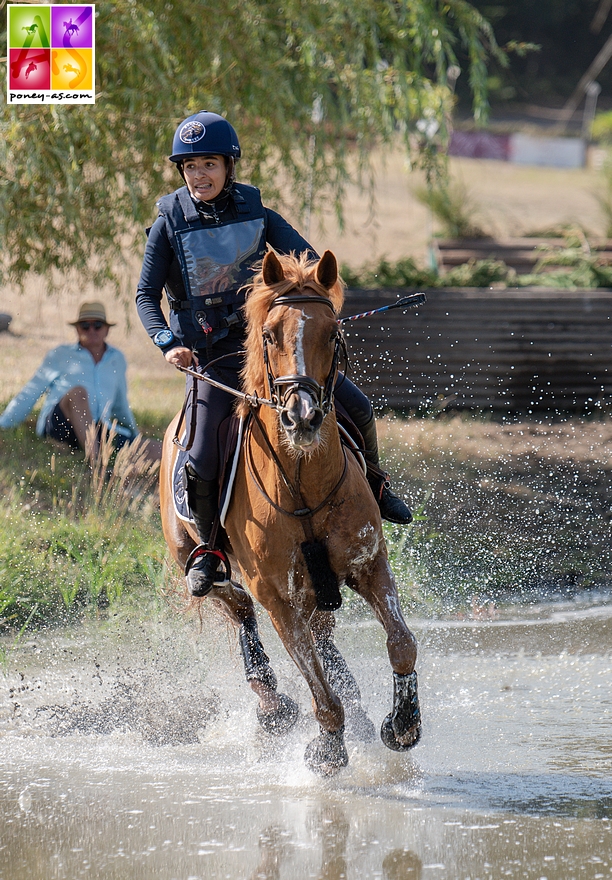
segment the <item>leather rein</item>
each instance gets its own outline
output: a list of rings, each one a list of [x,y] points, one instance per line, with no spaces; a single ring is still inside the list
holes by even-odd
[[[348,359],[345,341],[339,330],[335,340],[334,352],[329,373],[323,385],[310,377],[298,374],[276,377],[272,373],[268,351],[268,339],[262,333],[263,356],[270,396],[265,398],[247,394],[190,368],[178,366],[177,369],[193,378],[191,397],[194,404],[197,393],[197,380],[204,381],[236,397],[249,405],[251,413],[245,436],[245,459],[248,471],[256,487],[269,504],[279,513],[300,520],[307,540],[312,541],[314,537],[311,520],[314,515],[328,505],[343,483],[347,473],[347,456],[343,445],[344,466],[340,478],[320,504],[311,509],[306,506],[300,488],[300,468],[302,456],[297,457],[296,472],[293,482],[288,476],[258,414],[259,407],[263,405],[274,409],[280,417],[286,408],[289,397],[296,392],[304,389],[325,417],[333,407],[334,385],[341,353]],[[253,422],[257,425],[267,448],[285,486],[297,506],[294,511],[288,511],[276,504],[266,491],[254,465],[250,440]],[[322,304],[330,308],[335,316],[335,309],[330,299],[317,295],[281,295],[271,303],[269,311],[278,306],[284,305],[291,306],[298,303],[311,303]],[[189,397],[186,396],[173,441],[181,450],[188,450],[192,445],[195,429],[195,406],[192,406],[192,421],[186,443],[181,445],[179,437],[180,427],[186,413]],[[207,363],[207,368],[222,359]]]

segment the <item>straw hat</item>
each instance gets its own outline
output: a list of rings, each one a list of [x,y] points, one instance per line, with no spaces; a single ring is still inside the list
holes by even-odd
[[[114,322],[107,321],[105,306],[99,302],[85,302],[80,305],[77,320],[68,323],[74,326],[84,321],[101,321],[109,326],[115,326]]]

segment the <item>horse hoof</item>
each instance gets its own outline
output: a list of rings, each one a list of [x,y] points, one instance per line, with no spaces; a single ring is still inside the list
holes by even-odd
[[[403,737],[398,739],[393,729],[392,720],[392,716],[390,713],[383,721],[380,734],[383,744],[388,748],[395,751],[407,751],[416,745],[419,741],[421,737],[421,726],[420,722]]]
[[[257,710],[257,719],[261,727],[268,733],[272,735],[279,736],[286,734],[296,723],[299,713],[298,705],[290,698],[286,695],[282,694],[278,694],[280,705],[278,709],[272,712],[264,713],[258,705]]]
[[[313,772],[324,777],[331,777],[348,764],[348,755],[344,742],[344,727],[338,731],[330,732],[321,729],[321,734],[309,743],[305,752],[305,764]]]

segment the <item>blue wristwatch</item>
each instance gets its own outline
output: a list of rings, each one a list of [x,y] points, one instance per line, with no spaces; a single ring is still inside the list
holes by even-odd
[[[175,337],[172,331],[166,328],[161,330],[153,337],[153,341],[155,345],[163,349],[175,342]]]

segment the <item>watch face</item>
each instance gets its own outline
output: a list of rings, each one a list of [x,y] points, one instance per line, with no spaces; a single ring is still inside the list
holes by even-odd
[[[154,339],[155,344],[159,346],[163,346],[168,344],[173,341],[174,337],[172,331],[168,329],[164,329],[157,333]]]

